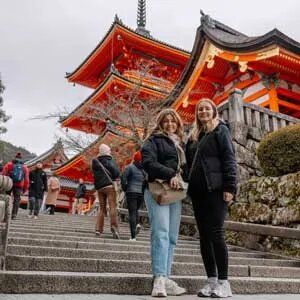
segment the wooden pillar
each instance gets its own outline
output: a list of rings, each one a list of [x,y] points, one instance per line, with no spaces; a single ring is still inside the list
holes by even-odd
[[[269,102],[270,102],[269,106],[270,104],[270,109],[275,112],[279,112],[279,108],[278,99],[277,91],[275,86],[274,83],[271,83],[270,85],[269,98],[270,96]]]

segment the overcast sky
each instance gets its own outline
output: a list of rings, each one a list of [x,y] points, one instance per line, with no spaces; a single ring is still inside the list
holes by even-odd
[[[132,28],[136,28],[137,0],[0,0],[0,73],[6,88],[4,95],[4,108],[12,118],[6,125],[8,131],[2,138],[16,145],[25,147],[36,154],[40,154],[50,148],[54,142],[54,136],[58,126],[54,120],[42,121],[27,121],[33,116],[57,111],[59,107],[65,106],[72,109],[84,100],[92,92],[88,88],[74,87],[65,79],[65,72],[72,72],[86,57],[103,37],[109,28],[116,12],[124,23]],[[300,0],[294,0],[183,0],[147,0],[147,27],[155,38],[185,49],[191,50],[194,41],[196,29],[200,24],[200,8],[212,17],[248,35],[261,35],[276,27],[294,39],[300,41]]]

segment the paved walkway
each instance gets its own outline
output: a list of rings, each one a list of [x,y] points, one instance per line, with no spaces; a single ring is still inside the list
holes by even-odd
[[[156,299],[149,296],[111,295],[97,294],[99,295],[87,294],[70,294],[56,295],[34,294],[28,294],[14,295],[0,294],[0,299],[3,300],[151,300]],[[237,300],[300,300],[300,294],[297,295],[236,295],[228,299]],[[173,297],[169,297],[166,299],[187,300],[197,300],[202,299],[194,295],[187,295],[185,296]]]

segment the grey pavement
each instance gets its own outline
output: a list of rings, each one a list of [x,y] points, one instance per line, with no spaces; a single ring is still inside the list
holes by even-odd
[[[5,294],[0,294],[0,300],[151,300],[156,299],[149,296],[120,295],[90,294],[65,294],[59,295],[37,294],[11,294],[13,295]],[[300,295],[290,294],[281,295],[277,294],[275,295],[236,295],[228,299],[237,300],[300,300]],[[187,300],[191,300],[202,299],[194,295],[187,295],[185,296],[169,297],[166,299]]]

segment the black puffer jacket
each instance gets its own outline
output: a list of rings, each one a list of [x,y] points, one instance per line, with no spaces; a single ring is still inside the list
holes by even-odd
[[[229,129],[224,122],[220,122],[218,126],[211,132],[207,134],[205,142],[200,146],[193,170],[192,169],[188,192],[191,196],[191,193],[199,192],[204,183],[208,191],[219,190],[226,192],[236,193],[237,168],[235,154],[233,145]],[[190,170],[197,147],[198,142],[194,142],[189,140],[186,147],[186,154],[188,166]],[[204,137],[200,134],[199,140]]]
[[[80,184],[79,184],[76,190],[75,197],[76,198],[78,199],[83,198],[85,197],[86,187],[87,186],[83,183],[82,183]]]
[[[114,181],[120,176],[120,172],[118,167],[116,163],[112,158],[111,156],[100,156],[92,160],[92,169],[94,177],[94,181],[95,189],[97,190],[107,186],[112,185],[112,183],[101,167],[97,160],[99,160],[108,172],[110,177]]]
[[[145,142],[143,146],[141,151],[142,155],[142,164],[144,169],[147,173],[149,182],[151,182],[157,179],[165,180],[169,181],[176,174],[178,166],[178,157],[175,145],[173,141],[165,135],[160,133],[158,133],[150,136]]]
[[[46,190],[47,192],[47,176],[45,172],[41,169],[35,169],[29,173],[29,179],[30,183],[29,190],[29,197],[34,197],[38,199],[43,199],[43,195]]]

